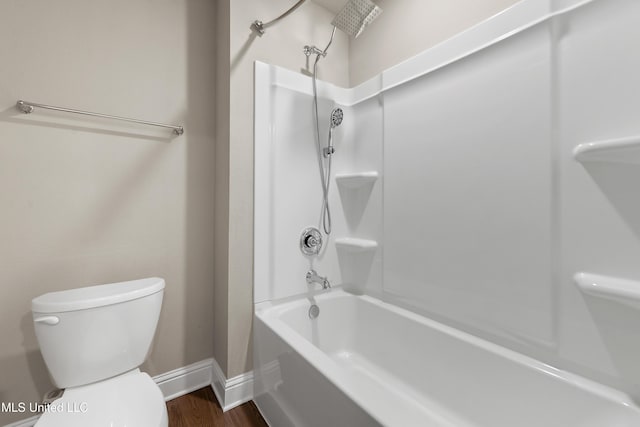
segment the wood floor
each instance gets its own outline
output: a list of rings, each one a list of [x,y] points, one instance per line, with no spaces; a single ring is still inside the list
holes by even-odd
[[[266,423],[258,411],[254,403],[251,401],[239,406],[224,413],[219,405],[211,387],[206,387],[167,402],[167,406],[169,421],[169,427],[267,427]]]

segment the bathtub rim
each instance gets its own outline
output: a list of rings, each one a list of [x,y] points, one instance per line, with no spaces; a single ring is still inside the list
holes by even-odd
[[[400,400],[405,406],[399,410],[395,405],[391,411],[389,405],[378,405],[364,398],[353,389],[358,387],[348,383],[341,374],[339,365],[324,352],[298,333],[279,317],[279,315],[296,308],[300,308],[309,303],[309,295],[298,295],[275,301],[267,301],[254,304],[254,316],[258,319],[290,347],[295,352],[310,364],[334,386],[343,393],[371,417],[384,426],[396,425],[398,410],[413,413],[420,412],[420,415],[429,417],[429,421],[437,422],[440,427],[475,427],[458,420],[443,416],[442,413],[408,400]],[[334,288],[311,295],[316,301],[322,301],[343,297],[360,297],[335,287]],[[407,427],[422,425],[411,423]]]
[[[560,369],[520,353],[422,315],[367,294],[355,294],[337,287],[328,290],[308,295],[298,295],[274,301],[266,301],[254,304],[254,316],[261,320],[266,326],[298,354],[312,365],[335,386],[363,409],[373,418],[385,425],[389,425],[393,421],[392,414],[388,414],[379,407],[370,403],[354,392],[340,375],[339,366],[324,352],[307,339],[298,333],[281,318],[282,314],[308,306],[311,298],[319,303],[341,298],[354,298],[367,304],[371,304],[408,320],[419,324],[510,361],[525,369],[540,375],[549,376],[565,385],[576,389],[580,392],[591,394],[615,406],[624,407],[624,411],[630,411],[640,417],[640,407],[626,393],[568,371]],[[425,408],[435,419],[442,420],[444,424],[451,422],[451,418],[444,418],[429,408]]]

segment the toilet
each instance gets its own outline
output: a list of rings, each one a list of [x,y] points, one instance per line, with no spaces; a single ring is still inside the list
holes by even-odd
[[[168,418],[163,394],[149,375],[139,370],[149,351],[159,318],[165,284],[162,278],[148,278],[137,280],[94,286],[44,294],[32,300],[32,311],[36,334],[45,363],[56,386],[64,390],[64,394],[50,404],[36,423],[36,427],[168,427]]]

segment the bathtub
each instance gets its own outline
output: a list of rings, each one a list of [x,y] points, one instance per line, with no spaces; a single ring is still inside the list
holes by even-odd
[[[312,298],[304,298],[275,304],[267,302],[256,305],[254,329],[255,335],[255,401],[266,420],[274,427],[337,426],[371,426],[542,427],[628,427],[640,425],[640,411],[627,395],[581,377],[557,369],[525,356],[369,296],[353,295],[338,288]],[[312,320],[307,313],[313,300],[320,308],[319,316]]]

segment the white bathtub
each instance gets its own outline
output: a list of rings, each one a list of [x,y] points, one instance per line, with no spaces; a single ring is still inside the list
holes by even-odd
[[[393,426],[576,427],[616,427],[640,425],[640,410],[626,395],[572,374],[558,370],[530,358],[368,296],[355,296],[337,288],[314,298],[321,315],[311,320],[308,313],[311,302],[306,298],[278,304],[264,303],[257,305],[255,316],[255,401],[272,427],[296,426]]]

